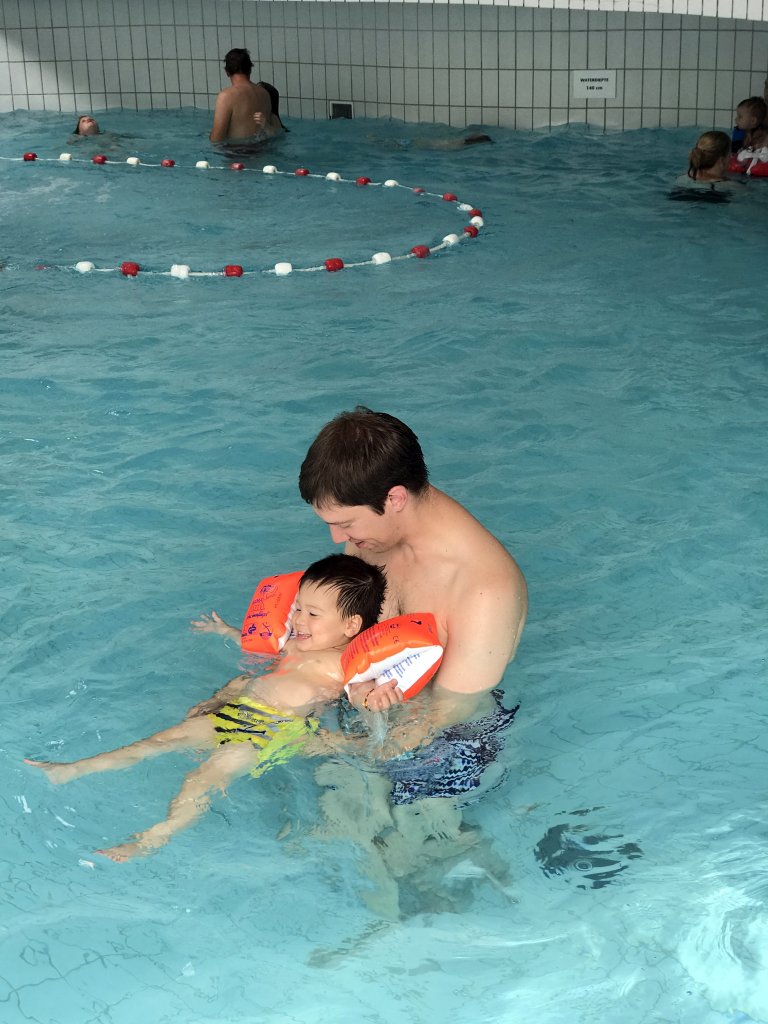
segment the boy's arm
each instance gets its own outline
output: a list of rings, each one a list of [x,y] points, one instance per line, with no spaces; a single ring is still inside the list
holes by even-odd
[[[226,623],[218,614],[214,609],[209,616],[204,614],[197,620],[192,620],[190,624],[192,631],[197,632],[209,632],[214,633],[234,639],[239,643],[241,639],[241,630],[234,627]]]
[[[218,710],[232,700],[242,695],[247,685],[249,676],[241,675],[232,680],[206,700],[200,702],[189,709],[185,715],[186,719],[210,714]]]

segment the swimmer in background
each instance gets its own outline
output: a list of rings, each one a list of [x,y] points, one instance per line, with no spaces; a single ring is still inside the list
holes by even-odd
[[[679,177],[676,183],[677,187],[684,187],[716,190],[721,189],[727,191],[738,183],[728,176],[731,140],[724,131],[707,131],[700,136],[690,154],[687,173]]]
[[[768,107],[764,99],[758,96],[754,96],[741,101],[736,108],[735,117],[735,125],[731,137],[731,152],[736,153],[744,149],[759,149],[768,145],[768,127],[766,123],[768,116]]]
[[[379,142],[397,149],[405,150],[412,149],[420,150],[451,151],[459,150],[469,146],[487,143],[493,143],[493,139],[485,133],[475,133],[464,136],[424,136],[412,138],[388,139],[371,137],[372,141]]]
[[[81,146],[81,153],[84,155],[99,152],[122,152],[122,142],[132,136],[102,130],[97,120],[89,114],[79,116],[74,129],[68,140],[69,144]]]
[[[167,843],[174,834],[192,824],[209,807],[213,790],[224,791],[231,781],[249,772],[257,776],[299,752],[319,724],[314,716],[342,694],[344,686],[340,654],[359,632],[377,623],[385,596],[386,582],[383,571],[355,556],[334,554],[310,565],[301,580],[292,621],[292,634],[272,671],[260,677],[240,675],[219,691],[211,705],[215,713],[203,713],[207,701],[193,709],[192,716],[174,726],[126,746],[67,764],[26,759],[26,763],[43,769],[53,783],[63,783],[91,773],[121,769],[166,752],[185,750],[213,750],[208,760],[187,775],[164,820],[137,834],[133,841],[97,851],[117,862],[148,854]]]
[[[101,130],[96,119],[89,115],[81,115],[78,120],[72,134],[78,136],[92,136],[101,134]]]
[[[272,124],[276,123],[283,131],[287,132],[291,131],[283,123],[279,114],[279,92],[275,86],[270,83],[260,81],[257,85],[265,89],[268,93],[270,97]],[[259,126],[262,115],[254,115],[254,120]]]
[[[233,48],[226,54],[224,64],[225,73],[232,83],[219,92],[215,105],[213,125],[209,135],[210,141],[215,143],[236,142],[261,142],[278,134],[283,130],[282,121],[273,112],[272,96],[263,83],[253,83],[250,78],[253,65],[247,49]]]
[[[731,194],[745,183],[741,180],[732,178],[727,174],[731,153],[731,140],[724,131],[709,131],[702,134],[689,154],[689,163],[687,172],[676,179],[675,186],[670,192],[668,198],[675,201],[698,201],[714,203],[727,203]]]

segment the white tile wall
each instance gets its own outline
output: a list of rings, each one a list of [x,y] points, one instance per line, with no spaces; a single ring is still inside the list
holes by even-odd
[[[607,129],[686,124],[730,126],[734,104],[748,95],[761,94],[768,69],[768,0],[522,0],[462,0],[434,3],[429,0],[377,0],[370,2],[315,0],[0,0],[0,112],[21,108],[72,112],[120,107],[139,109],[195,106],[210,110],[219,88],[226,84],[220,59],[231,46],[248,46],[260,77],[272,81],[281,92],[284,117],[325,118],[330,100],[353,101],[358,116],[526,128],[585,121]],[[574,99],[572,89],[573,70],[616,70],[616,99]]]

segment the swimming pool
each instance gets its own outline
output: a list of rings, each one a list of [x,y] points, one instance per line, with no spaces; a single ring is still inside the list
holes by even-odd
[[[462,226],[450,204],[318,181],[189,169],[210,153],[203,114],[110,114],[116,156],[175,157],[174,171],[81,165],[0,163],[2,339],[4,733],[2,983],[3,1020],[57,1022],[313,1022],[362,1018],[383,1024],[421,1024],[444,1014],[458,1020],[694,1024],[768,1020],[764,793],[766,304],[762,280],[767,189],[758,181],[728,206],[668,202],[667,192],[696,133],[646,131],[606,136],[570,129],[546,135],[494,132],[497,144],[449,154],[397,149],[376,122],[297,123],[268,161],[454,192],[484,211],[481,236],[431,258],[333,273],[187,280],[33,269],[90,260],[102,267],[133,259],[150,268],[354,259],[437,239]],[[235,673],[239,654],[214,638],[191,635],[188,620],[212,606],[236,622],[261,575],[300,567],[331,548],[326,531],[297,496],[298,464],[318,428],[336,412],[360,402],[396,413],[419,433],[434,482],[465,503],[517,556],[530,582],[531,614],[516,663],[504,680],[508,703],[523,701],[489,792],[464,810],[502,867],[490,873],[470,856],[435,872],[434,887],[404,891],[402,920],[384,921],[367,908],[362,854],[351,843],[320,841],[313,765],[294,760],[259,782],[239,781],[203,821],[153,858],[121,866],[91,852],[149,823],[173,792],[189,760],[178,755],[56,789],[20,763],[23,756],[79,757],[162,727]],[[58,114],[16,114],[4,121],[0,155],[57,155],[69,147]]]

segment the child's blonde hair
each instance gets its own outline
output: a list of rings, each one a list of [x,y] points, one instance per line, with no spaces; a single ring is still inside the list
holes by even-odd
[[[702,134],[689,154],[688,177],[696,180],[700,172],[711,169],[721,160],[728,157],[730,153],[731,141],[728,135],[721,131],[709,131]]]

